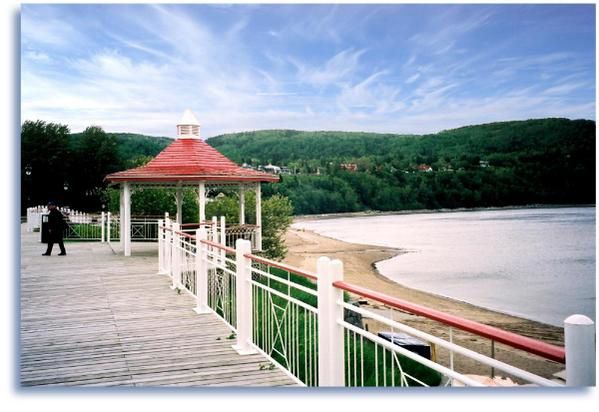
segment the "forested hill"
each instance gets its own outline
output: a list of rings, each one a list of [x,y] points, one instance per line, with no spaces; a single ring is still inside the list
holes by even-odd
[[[560,146],[564,149],[582,147],[586,148],[594,147],[595,122],[588,120],[543,119],[537,120],[502,122],[471,126],[444,131],[436,134],[422,135],[384,134],[359,132],[340,132],[324,131],[310,132],[291,130],[266,130],[222,135],[210,138],[206,142],[237,162],[269,164],[287,164],[297,161],[307,161],[311,160],[324,161],[337,160],[348,161],[376,157],[381,157],[392,162],[406,165],[424,163],[433,165],[439,161],[449,161],[460,162],[460,159],[469,155],[488,156],[499,154],[535,151],[546,148]]]
[[[255,166],[270,164],[287,167],[293,174],[283,175],[282,182],[265,188],[265,194],[280,193],[290,197],[297,213],[329,213],[370,209],[381,210],[500,206],[506,205],[595,203],[595,122],[587,120],[551,119],[503,122],[464,127],[423,136],[346,132],[309,132],[289,130],[268,130],[224,135],[211,138],[206,141],[234,161]]]
[[[105,133],[107,140],[114,140],[116,145],[120,164],[120,168],[129,168],[137,166],[144,163],[150,158],[155,156],[167,146],[174,141],[172,138],[164,137],[149,136],[131,133],[114,133],[109,132]],[[71,145],[76,147],[81,139],[83,133],[71,133]]]
[[[280,192],[291,200],[296,214],[328,213],[373,210],[427,209],[535,204],[570,204],[595,203],[595,122],[587,120],[542,119],[470,126],[422,136],[351,132],[272,130],[241,133],[209,138],[207,142],[239,164],[246,163],[254,167],[271,164],[283,167],[280,183],[263,185],[264,197]],[[110,173],[144,164],[173,141],[169,138],[120,133],[107,133],[98,127],[91,126],[82,133],[70,134],[68,126],[40,121],[24,121],[21,132],[22,194],[21,205],[27,206],[54,199],[84,210],[99,210],[107,197],[105,176]]]

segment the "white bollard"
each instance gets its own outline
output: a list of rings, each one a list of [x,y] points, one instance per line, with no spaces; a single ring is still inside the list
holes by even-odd
[[[251,253],[251,242],[240,238],[236,242],[236,290],[237,342],[233,347],[240,355],[252,354],[257,352],[251,344],[252,334],[252,299],[251,276],[251,260],[243,255]]]
[[[207,239],[207,233],[205,228],[201,227],[196,230],[196,247],[195,270],[196,277],[195,281],[196,287],[196,306],[193,310],[199,314],[210,313],[211,310],[208,304],[208,275],[207,252],[207,245],[202,242],[202,241]]]
[[[565,345],[566,357],[566,386],[595,386],[595,362],[596,358],[595,349],[595,326],[593,321],[585,315],[576,314],[568,317],[564,322]]]
[[[343,320],[343,308],[336,301],[343,301],[343,292],[333,286],[333,282],[343,280],[343,266],[341,261],[337,260],[332,261],[327,257],[320,257],[317,262],[318,314],[318,340],[319,354],[318,358],[319,374],[319,386],[334,387],[344,386],[345,369],[344,362],[344,344],[343,327],[338,324],[338,320]]]

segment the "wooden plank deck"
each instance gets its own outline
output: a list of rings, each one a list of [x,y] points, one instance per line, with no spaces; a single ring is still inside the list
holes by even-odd
[[[170,280],[166,275],[157,275],[157,259],[156,244],[133,243],[133,256],[126,258],[113,252],[108,245],[97,242],[66,243],[67,256],[58,256],[56,245],[52,257],[41,256],[46,246],[39,242],[39,233],[27,233],[22,225],[21,249],[20,352],[20,381],[22,386],[285,386],[296,384],[278,368],[268,370],[269,361],[260,354],[240,356],[232,349],[231,330],[214,314],[199,315],[192,311],[194,299],[186,293],[178,294],[169,288]]]

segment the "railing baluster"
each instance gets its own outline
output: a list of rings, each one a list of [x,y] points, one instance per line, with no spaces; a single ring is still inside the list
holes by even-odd
[[[495,340],[491,339],[491,358],[494,359],[495,359]],[[495,368],[493,367],[491,367],[491,378],[494,378],[495,376]]]
[[[175,222],[172,225],[172,240],[171,255],[172,277],[172,284],[171,289],[180,289],[180,285],[181,267],[179,248],[180,248],[180,237],[178,233],[179,229],[179,224]]]
[[[453,372],[454,368],[454,355],[453,350],[450,350],[450,368]],[[453,343],[453,327],[449,327],[449,342],[452,343]]]
[[[196,284],[196,298],[197,296],[195,312],[199,314],[211,312],[208,302],[208,272],[207,251],[207,247],[204,242],[207,238],[207,233],[205,228],[202,227],[196,230],[196,251],[195,262]]]

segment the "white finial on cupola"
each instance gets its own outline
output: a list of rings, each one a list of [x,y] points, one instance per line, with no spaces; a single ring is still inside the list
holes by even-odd
[[[182,118],[177,126],[177,138],[200,138],[200,126],[199,122],[196,117],[191,111],[192,110],[187,109],[183,114]]]

